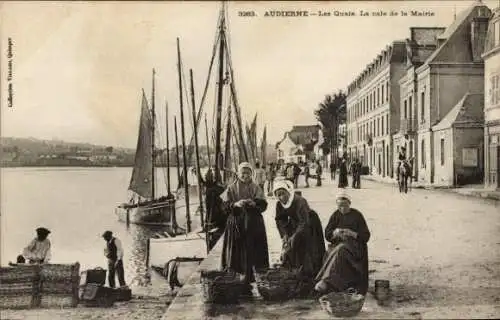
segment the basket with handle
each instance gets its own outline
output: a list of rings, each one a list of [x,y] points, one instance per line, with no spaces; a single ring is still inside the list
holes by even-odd
[[[203,288],[203,298],[206,303],[211,303],[230,304],[237,303],[240,294],[244,286],[243,275],[230,271],[209,270],[209,271],[201,270],[200,281]]]
[[[255,277],[258,291],[265,301],[281,301],[295,296],[300,285],[303,280],[301,274],[301,269],[293,270],[280,266],[279,267],[255,271]]]
[[[346,292],[332,292],[328,294],[324,295],[319,298],[319,301],[323,310],[332,315],[336,317],[352,317],[358,314],[361,310],[363,306],[366,297],[360,294],[353,288],[349,288]]]

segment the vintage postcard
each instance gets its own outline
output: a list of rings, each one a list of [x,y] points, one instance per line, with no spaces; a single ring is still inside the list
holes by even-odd
[[[440,319],[499,318],[500,310],[500,3],[496,1],[465,0],[451,1],[0,1],[0,319],[280,319],[325,319],[345,317],[364,319]]]

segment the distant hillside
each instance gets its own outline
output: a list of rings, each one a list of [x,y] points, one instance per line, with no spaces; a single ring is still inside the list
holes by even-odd
[[[135,149],[91,144],[87,143],[80,143],[68,142],[60,140],[44,140],[32,138],[24,138],[2,137],[0,140],[1,147],[0,160],[0,166],[5,167],[36,166],[133,166],[135,155]],[[206,146],[200,146],[200,164],[203,166],[208,165],[208,155]],[[275,161],[276,157],[276,152],[273,145],[268,145],[266,149],[267,162]],[[167,165],[166,156],[166,152],[161,152],[161,155],[157,157],[157,166],[163,166]],[[175,146],[170,146],[170,165],[175,167],[176,163]],[[214,152],[213,147],[209,149],[213,162]],[[179,148],[180,156],[182,162],[182,148]],[[193,156],[191,165],[195,165]]]
[[[90,143],[83,143],[67,142],[60,140],[42,140],[34,138],[24,138],[4,137],[0,137],[0,142],[3,152],[8,152],[10,148],[17,147],[18,149],[28,153],[43,154],[53,152],[67,152],[77,150],[90,150],[102,152],[107,151],[105,150],[111,146],[89,144]],[[112,150],[121,153],[134,153],[134,149],[113,147]]]

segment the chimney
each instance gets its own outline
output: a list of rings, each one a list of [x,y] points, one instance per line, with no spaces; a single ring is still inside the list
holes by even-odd
[[[480,16],[473,17],[471,24],[471,42],[472,56],[473,62],[478,62],[482,61],[481,55],[483,54],[487,35],[489,19],[489,17],[485,15],[482,15],[480,10]]]

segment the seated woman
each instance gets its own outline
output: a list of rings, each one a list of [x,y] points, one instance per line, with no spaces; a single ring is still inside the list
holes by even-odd
[[[278,200],[276,207],[276,215],[275,219],[283,244],[282,256],[283,266],[293,269],[301,269],[303,275],[308,276],[312,279],[317,273],[321,267],[323,257],[325,253],[325,245],[321,223],[317,214],[311,210],[305,198],[295,194],[293,185],[290,181],[284,180],[276,183],[274,189],[274,193]]]
[[[250,283],[255,281],[253,269],[259,270],[269,268],[269,256],[266,232],[265,226],[262,214],[267,208],[267,203],[263,191],[257,184],[252,181],[253,171],[251,166],[248,162],[244,162],[239,165],[238,172],[238,179],[228,187],[220,196],[224,203],[229,213],[226,225],[223,242],[223,250],[221,258],[221,264],[223,269],[230,270],[244,274],[247,287],[244,293],[251,294],[251,287]]]
[[[51,244],[48,236],[51,232],[45,228],[41,227],[36,229],[37,237],[33,239],[23,251],[23,257],[28,260],[30,264],[41,263],[48,263],[51,259]]]
[[[321,293],[325,294],[332,291],[344,291],[349,288],[354,288],[361,294],[365,295],[368,289],[368,256],[367,243],[370,238],[370,233],[363,215],[357,210],[350,207],[351,199],[347,193],[343,192],[337,195],[337,209],[332,215],[325,230],[325,237],[331,244],[327,252],[322,266],[315,279],[316,283],[315,290]]]

